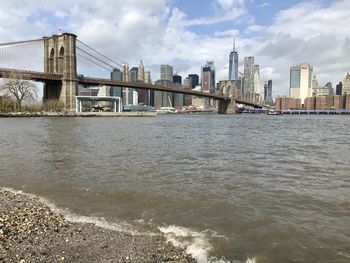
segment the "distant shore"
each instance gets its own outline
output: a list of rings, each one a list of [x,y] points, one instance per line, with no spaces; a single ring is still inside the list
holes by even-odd
[[[63,215],[53,211],[46,205],[37,198],[23,194],[10,192],[0,189],[0,262],[18,262],[22,263],[29,262],[102,262],[170,262],[193,263],[197,261],[188,255],[181,249],[175,247],[166,241],[162,234],[156,235],[133,235],[125,232],[119,232],[102,228],[90,223],[73,223],[66,220]]]
[[[115,112],[117,113],[111,112],[84,112],[80,113],[70,112],[19,112],[1,113],[0,111],[0,118],[23,117],[155,117],[157,114],[153,112]]]

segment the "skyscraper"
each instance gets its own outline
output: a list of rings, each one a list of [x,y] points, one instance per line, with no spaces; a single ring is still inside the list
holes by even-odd
[[[346,94],[350,94],[350,74],[349,71],[343,80],[342,83],[342,95]]]
[[[123,62],[122,80],[122,81],[127,82],[129,82],[129,64],[125,62]],[[128,105],[129,98],[129,88],[123,88],[123,105]]]
[[[259,65],[253,65],[253,90],[255,94],[259,94],[260,90],[260,72]]]
[[[253,85],[254,77],[253,71],[254,61],[254,57],[250,56],[251,57],[245,57],[244,62],[244,74],[243,93],[245,94],[250,93],[251,95],[254,91],[254,83]]]
[[[203,67],[202,68],[202,88],[203,92],[214,93],[216,88],[215,85],[216,82],[215,77],[215,70],[214,61],[207,61],[206,65]]]
[[[173,78],[173,67],[169,65],[161,65],[160,68],[160,79],[163,80],[167,80],[172,82]]]
[[[188,76],[191,88],[193,89],[197,86],[199,85],[199,76],[196,74],[189,74]]]
[[[122,80],[122,73],[120,69],[115,68],[111,73],[111,80],[120,81]],[[122,97],[123,96],[122,91],[122,89],[123,88],[114,86],[110,88],[110,96]]]
[[[272,106],[274,104],[272,96],[272,80],[269,80],[266,85],[267,91],[266,98],[264,100],[265,105],[269,105]]]
[[[144,82],[145,75],[144,70],[144,66],[142,61],[141,59],[139,65],[138,69],[137,80],[139,82]]]
[[[237,51],[236,50],[235,45],[235,41],[234,39],[233,46],[233,51],[230,53],[229,58],[229,80],[237,80],[238,78],[238,64],[239,56]]]
[[[290,67],[290,97],[295,98],[300,98],[302,103],[303,104],[306,97],[311,97],[312,95],[312,85],[313,67],[310,65],[306,63],[302,63],[302,64]]]

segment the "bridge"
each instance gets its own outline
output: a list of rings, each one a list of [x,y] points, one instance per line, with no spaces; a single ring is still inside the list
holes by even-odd
[[[77,73],[77,55],[91,62],[104,68],[112,62],[115,64],[120,65],[78,40],[76,35],[68,33],[64,33],[59,35],[54,35],[50,37],[25,41],[12,42],[0,44],[0,78],[10,78],[16,76],[25,79],[44,83],[44,100],[56,99],[63,103],[67,110],[75,111],[75,107],[78,85],[89,86],[116,86],[124,88],[132,88],[177,93],[219,100],[219,113],[223,114],[234,111],[237,103],[255,107],[262,108],[259,104],[237,98],[229,92],[211,93],[200,92],[189,89],[184,89],[157,85],[149,83],[121,81],[100,78],[88,77]],[[8,66],[4,67],[1,62],[3,60],[11,60],[11,52],[3,50],[3,47],[30,45],[34,45],[39,42],[43,45],[43,53],[44,67],[43,71],[27,69],[22,69],[21,66]],[[81,48],[85,46],[101,55],[100,57],[92,56],[88,50]],[[107,63],[100,58],[107,58]],[[76,45],[80,42],[80,46]]]

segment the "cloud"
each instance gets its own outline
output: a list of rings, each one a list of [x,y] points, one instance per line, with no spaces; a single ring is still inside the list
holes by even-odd
[[[255,56],[256,63],[260,64],[262,85],[265,80],[273,79],[274,87],[274,95],[288,95],[289,71],[290,66],[304,62],[314,65],[320,84],[330,81],[334,84],[342,79],[349,69],[350,45],[349,17],[350,1],[340,0],[326,6],[319,1],[303,2],[276,13],[271,25],[260,25],[254,20],[254,15],[244,0],[212,0],[213,14],[193,17],[188,14],[179,6],[170,5],[167,0],[103,0],[99,1],[87,0],[36,1],[22,0],[20,10],[14,1],[4,0],[0,8],[0,39],[7,40],[35,38],[56,33],[61,26],[67,32],[76,33],[81,40],[119,62],[128,61],[131,66],[138,65],[139,60],[143,59],[145,66],[152,71],[152,80],[159,78],[159,65],[163,63],[173,64],[174,68],[184,77],[190,73],[200,73],[200,67],[208,60],[214,60],[217,71],[217,80],[228,78],[228,57],[232,47],[232,38],[236,36],[236,44],[240,59],[240,71],[243,71],[242,62],[245,56]],[[203,33],[206,28],[214,29],[209,33]],[[238,23],[240,28],[234,28]]]

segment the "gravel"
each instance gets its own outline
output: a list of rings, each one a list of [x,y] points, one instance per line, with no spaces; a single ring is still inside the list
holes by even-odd
[[[17,262],[23,263],[30,262],[141,262],[188,262],[193,263],[197,261],[188,255],[181,249],[175,247],[166,241],[165,237],[160,233],[157,235],[137,235],[105,229],[90,223],[75,223],[67,221],[62,215],[52,210],[38,199],[24,194],[8,192],[9,191],[0,191],[0,263]]]

